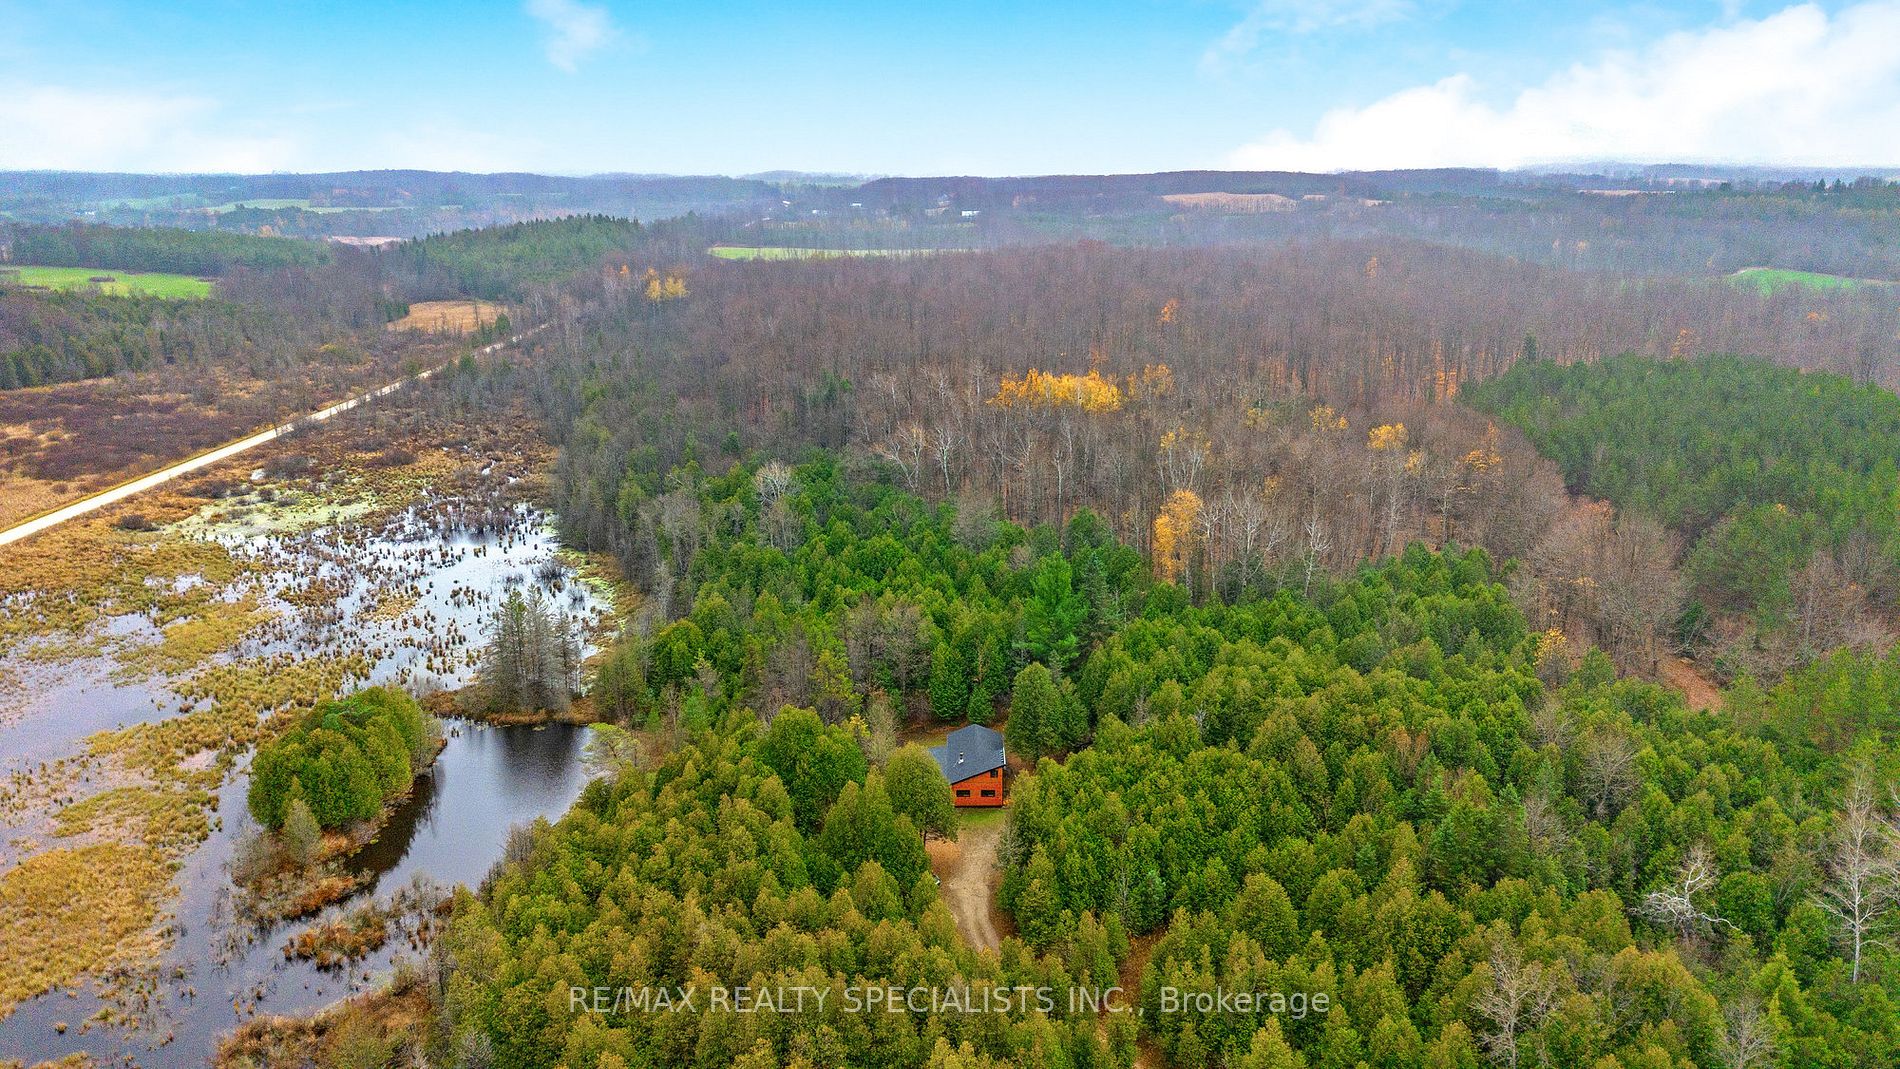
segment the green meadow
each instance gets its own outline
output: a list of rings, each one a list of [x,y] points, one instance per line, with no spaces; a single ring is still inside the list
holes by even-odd
[[[1844,291],[1889,284],[1882,281],[1796,270],[1760,267],[1742,269],[1729,277],[1737,283],[1754,287],[1764,294],[1771,294],[1787,288],[1795,288],[1816,292]]]
[[[21,265],[0,267],[0,283],[14,283],[26,286],[66,291],[96,288],[109,295],[143,294],[188,300],[210,296],[211,285],[208,281],[182,274],[136,272],[80,267],[52,267]],[[114,281],[94,284],[91,278],[110,276]]]

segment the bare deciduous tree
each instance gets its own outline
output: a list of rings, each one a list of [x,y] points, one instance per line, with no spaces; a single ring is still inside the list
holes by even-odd
[[[1820,904],[1839,924],[1841,941],[1851,953],[1852,981],[1858,984],[1865,949],[1870,945],[1888,945],[1882,931],[1900,893],[1900,871],[1896,861],[1895,829],[1891,821],[1877,811],[1870,774],[1866,769],[1858,770],[1847,788],[1843,808],[1836,821]]]
[[[1488,966],[1492,985],[1483,989],[1473,1001],[1473,1007],[1488,1025],[1479,1032],[1480,1042],[1493,1060],[1509,1069],[1517,1069],[1522,1055],[1520,1037],[1538,1027],[1554,1006],[1559,988],[1558,966],[1550,963],[1526,962],[1516,944],[1509,936],[1501,934],[1493,939]]]
[[[1719,877],[1719,871],[1707,847],[1698,843],[1690,849],[1681,862],[1674,882],[1647,894],[1636,909],[1637,913],[1653,923],[1673,929],[1680,938],[1696,937],[1718,926],[1734,927],[1731,922],[1702,908],[1694,897],[1713,888]]]
[[[1583,797],[1590,801],[1595,815],[1599,820],[1614,816],[1639,782],[1635,765],[1636,749],[1624,731],[1610,727],[1599,727],[1588,734],[1584,741],[1580,784]]]
[[[1751,993],[1724,1008],[1724,1031],[1717,1038],[1717,1051],[1726,1069],[1761,1069],[1774,1063],[1775,1049],[1772,1026],[1763,1009],[1760,999]]]

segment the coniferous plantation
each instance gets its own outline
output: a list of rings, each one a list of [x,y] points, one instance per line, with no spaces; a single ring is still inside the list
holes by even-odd
[[[594,0],[475,5],[94,4],[7,9],[0,94],[0,1069],[1889,1069],[1900,1064],[1900,59],[1900,0],[1556,5],[1366,2],[645,6]]]

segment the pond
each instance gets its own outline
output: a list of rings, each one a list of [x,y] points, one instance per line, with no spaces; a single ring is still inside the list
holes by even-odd
[[[91,986],[57,990],[22,1003],[0,1025],[0,1060],[39,1061],[83,1050],[100,1062],[162,1068],[204,1065],[221,1036],[254,1015],[307,1013],[381,982],[404,955],[414,961],[423,953],[395,933],[385,947],[340,972],[286,959],[282,947],[295,932],[423,880],[442,887],[478,884],[503,853],[512,830],[540,818],[559,819],[585,786],[585,729],[569,725],[497,726],[448,719],[445,748],[378,835],[347,863],[366,880],[358,892],[314,917],[262,927],[234,922],[229,867],[239,841],[255,831],[243,801],[249,781],[242,765],[222,785],[212,835],[183,858],[169,910],[173,940],[154,976],[113,1000],[112,1008],[137,1020],[136,1027],[87,1021],[107,1004]],[[521,508],[477,530],[440,525],[421,506],[367,531],[346,522],[295,534],[225,528],[206,532],[260,565],[260,599],[280,612],[279,619],[245,640],[229,658],[304,655],[344,646],[369,654],[367,680],[422,690],[466,684],[487,611],[510,589],[542,590],[578,618],[602,619],[605,602],[576,579],[542,513]],[[18,768],[75,754],[92,731],[175,715],[181,706],[160,680],[128,678],[104,652],[50,669],[32,665],[13,714],[0,722],[0,765]],[[146,638],[149,627],[124,618],[107,626],[110,638]],[[379,611],[391,589],[401,591],[402,612]],[[325,583],[332,596],[315,599],[296,594]]]

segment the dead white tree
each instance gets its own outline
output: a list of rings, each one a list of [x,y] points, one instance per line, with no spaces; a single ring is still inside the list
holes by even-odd
[[[907,489],[915,491],[924,468],[924,455],[927,445],[926,435],[922,427],[915,423],[905,423],[876,447],[877,455],[897,466],[903,475]]]
[[[1558,993],[1558,966],[1549,963],[1526,962],[1515,942],[1507,935],[1500,934],[1493,940],[1488,964],[1492,985],[1482,989],[1473,1002],[1473,1007],[1482,1017],[1486,1026],[1479,1034],[1480,1041],[1493,1061],[1510,1069],[1516,1069],[1521,1058],[1520,1039],[1526,1032],[1534,1030],[1552,1010]]]
[[[1864,768],[1857,772],[1847,788],[1842,811],[1836,821],[1827,865],[1828,877],[1821,891],[1820,904],[1838,923],[1842,942],[1851,953],[1852,981],[1858,984],[1864,952],[1871,945],[1888,945],[1884,932],[1886,920],[1900,894],[1900,869],[1896,862],[1894,825],[1877,811],[1870,775]]]
[[[1682,938],[1692,937],[1719,926],[1734,927],[1732,923],[1716,914],[1706,911],[1695,902],[1695,896],[1714,887],[1719,877],[1719,871],[1707,847],[1699,843],[1689,850],[1678,867],[1676,880],[1665,887],[1649,892],[1637,908],[1638,914],[1656,924],[1673,929]]]
[[[962,428],[954,418],[947,417],[938,420],[933,426],[930,450],[940,475],[943,492],[946,496],[952,492],[953,486],[952,474],[958,450],[962,440]]]
[[[1305,522],[1303,531],[1306,545],[1302,597],[1309,595],[1311,581],[1324,556],[1332,547],[1331,534],[1321,514],[1316,500]]]
[[[762,466],[755,474],[754,480],[762,511],[794,490],[796,483],[793,469],[782,461],[774,460]]]

